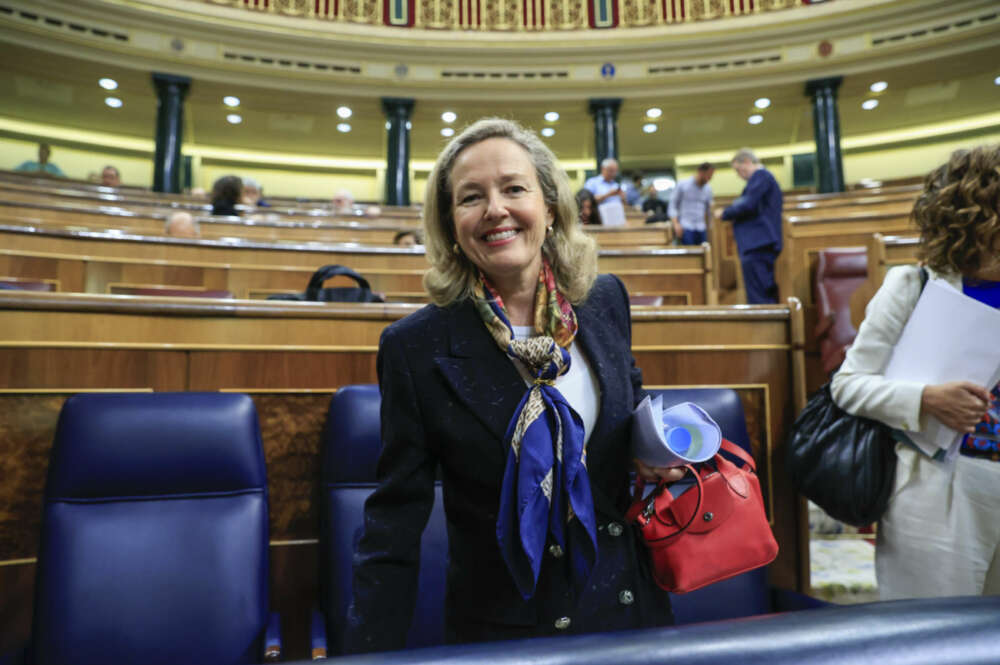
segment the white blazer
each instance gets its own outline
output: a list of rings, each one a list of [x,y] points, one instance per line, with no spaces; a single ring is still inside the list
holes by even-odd
[[[831,393],[835,402],[848,413],[878,420],[896,429],[920,431],[924,425],[921,418],[921,400],[924,384],[910,381],[888,380],[882,376],[894,347],[921,294],[920,274],[917,265],[895,267],[889,270],[881,287],[866,307],[866,314],[854,343],[847,352],[845,360],[831,382]],[[961,275],[937,273],[928,268],[929,279],[940,278],[962,291]]]

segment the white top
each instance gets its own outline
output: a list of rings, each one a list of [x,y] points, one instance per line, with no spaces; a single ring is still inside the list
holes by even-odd
[[[571,363],[568,371],[556,379],[555,386],[581,418],[584,426],[584,445],[588,442],[597,420],[600,407],[600,389],[598,380],[579,344],[575,340],[570,347]],[[537,335],[532,326],[512,326],[515,339],[523,339]],[[511,359],[528,386],[533,385],[533,380],[524,365],[519,360]]]
[[[683,229],[697,231],[706,231],[706,219],[711,208],[713,196],[711,186],[707,182],[700,187],[696,184],[694,175],[678,182],[670,201],[667,214],[672,218],[676,218]]]

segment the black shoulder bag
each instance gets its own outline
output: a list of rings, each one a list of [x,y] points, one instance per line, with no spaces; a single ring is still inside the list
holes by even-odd
[[[894,483],[896,465],[895,440],[890,427],[878,421],[848,414],[833,401],[829,382],[809,398],[806,406],[794,422],[786,451],[786,466],[796,490],[814,502],[830,516],[852,526],[863,526],[877,522],[886,511]],[[926,269],[920,268],[921,292],[928,278]]]

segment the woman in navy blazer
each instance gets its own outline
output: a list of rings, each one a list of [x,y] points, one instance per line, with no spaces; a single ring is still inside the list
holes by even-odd
[[[668,595],[655,587],[624,513],[628,503],[628,473],[633,467],[630,445],[631,411],[644,394],[630,349],[631,331],[627,291],[616,276],[597,276],[594,242],[580,231],[570,184],[549,149],[532,133],[507,120],[490,119],[473,124],[446,147],[430,177],[423,219],[431,269],[424,282],[436,303],[388,327],[382,335],[377,362],[382,398],[382,452],[378,465],[379,486],[366,503],[364,532],[356,551],[352,601],[345,644],[349,653],[403,648],[415,601],[421,535],[433,503],[435,478],[440,467],[449,540],[449,563],[445,609],[447,641],[466,642],[625,629],[667,624],[672,621]],[[518,585],[498,542],[507,472],[512,456],[513,419],[532,382],[524,364],[501,349],[482,309],[484,284],[493,287],[515,334],[532,324],[546,293],[538,285],[550,265],[561,299],[564,294],[574,314],[577,333],[568,346],[576,365],[553,381],[535,380],[535,387],[561,389],[586,428],[585,463],[589,491],[566,529],[580,527],[592,503],[596,556],[582,581],[574,576],[580,553],[549,538],[544,544],[534,585],[527,591]],[[677,479],[682,471],[640,468],[643,477]]]

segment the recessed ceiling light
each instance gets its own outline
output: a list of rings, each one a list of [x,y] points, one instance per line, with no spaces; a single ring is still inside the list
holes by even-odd
[[[99,81],[99,86],[107,90],[113,90],[118,88],[118,83],[114,79],[108,78],[101,78]]]
[[[550,127],[546,127],[541,130],[541,132],[542,136],[546,137],[550,137],[554,135],[555,133],[555,129]]]
[[[879,105],[879,101],[876,99],[867,99],[862,104],[862,108],[865,110],[870,110],[874,109]]]
[[[346,119],[352,116],[353,112],[351,108],[345,106],[341,106],[336,109],[336,113],[341,119]]]
[[[106,105],[112,108],[119,108],[123,106],[123,102],[120,98],[114,97],[107,97],[104,101]]]
[[[548,122],[554,122],[558,121],[560,117],[559,113],[554,111],[544,113],[544,119]]]
[[[411,130],[412,129],[412,125],[411,121],[407,121],[406,124],[406,128],[407,130]]]
[[[243,119],[241,115],[233,113],[226,116],[226,120],[231,124],[238,124],[242,123]]]
[[[645,133],[652,133],[656,132],[658,128],[656,124],[652,123],[646,123],[642,128]]]
[[[761,124],[763,120],[763,116],[759,114],[755,114],[748,117],[748,123],[754,125]]]
[[[240,98],[233,96],[225,96],[223,99],[223,103],[228,107],[233,108],[240,106]]]
[[[345,133],[350,132],[352,128],[349,123],[339,123],[336,127],[339,132]]]
[[[453,123],[457,119],[457,115],[451,111],[447,111],[441,114],[441,119],[446,123]]]
[[[662,116],[662,110],[657,107],[653,107],[646,110],[646,117],[651,118],[658,118]]]
[[[1000,86],[1000,76],[997,76],[994,80],[994,84]]]
[[[764,109],[768,108],[771,104],[771,99],[764,97],[755,99],[754,106],[759,109]]]
[[[870,84],[870,91],[877,93],[881,92],[887,89],[888,83],[884,81],[880,81]]]
[[[445,127],[440,130],[441,135],[445,137],[450,137],[454,135],[455,131],[452,127]]]

